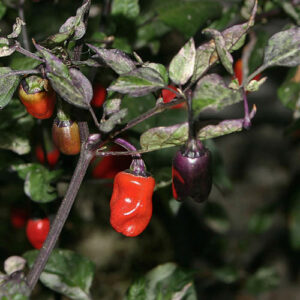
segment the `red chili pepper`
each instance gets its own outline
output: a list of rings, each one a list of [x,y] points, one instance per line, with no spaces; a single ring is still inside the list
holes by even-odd
[[[46,239],[50,229],[50,222],[48,218],[45,218],[41,219],[30,219],[27,223],[26,230],[26,234],[29,241],[34,248],[39,249],[43,246],[43,244]]]
[[[11,223],[14,228],[19,229],[25,226],[29,216],[28,210],[24,208],[13,208],[11,212]]]
[[[239,83],[239,85],[241,85],[243,80],[243,68],[242,59],[238,59],[235,64],[234,66],[234,70],[235,76],[237,79]],[[255,76],[252,80],[256,80],[257,81],[261,78],[261,74],[259,74]]]
[[[110,202],[110,207],[111,211],[110,218],[110,222],[113,228],[124,235],[129,237],[133,237],[138,235],[144,231],[150,221],[152,214],[152,196],[155,184],[154,178],[150,176],[141,176],[130,173],[127,171],[122,171],[117,174],[114,180],[113,193]]]
[[[93,168],[92,173],[93,178],[104,179],[113,179],[116,175],[119,172],[129,168],[132,160],[131,156],[106,156],[101,159],[100,160],[96,159],[91,163],[96,167]],[[125,149],[118,145],[114,145],[110,150],[111,151],[125,151],[123,150]]]
[[[57,117],[54,121],[52,128],[52,133],[53,141],[54,143],[61,152],[67,155],[75,155],[79,153],[81,144],[80,143],[80,139],[79,128],[77,123],[73,121],[60,121]]]
[[[161,95],[162,98],[164,103],[168,103],[172,101],[177,95],[171,91],[167,89],[163,89]],[[176,105],[172,106],[172,109],[178,109],[186,107],[184,102]],[[172,85],[169,85],[167,86],[175,91],[177,91],[177,89],[176,87]]]
[[[93,97],[90,104],[95,107],[101,107],[103,104],[106,98],[107,93],[105,88],[100,84],[96,84],[93,89]]]
[[[21,81],[19,88],[19,97],[21,101],[24,105],[29,114],[36,118],[41,119],[46,119],[51,117],[53,113],[55,105],[56,99],[56,93],[52,88],[48,80],[35,75],[30,76],[25,78]]]
[[[53,168],[57,163],[59,159],[60,155],[58,148],[54,147],[51,151],[47,152],[47,160],[48,162],[50,167]],[[45,157],[43,149],[41,144],[38,144],[35,149],[35,152],[37,160],[42,164],[45,164]]]

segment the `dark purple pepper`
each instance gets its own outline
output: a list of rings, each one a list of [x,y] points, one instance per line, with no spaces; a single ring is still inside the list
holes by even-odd
[[[174,198],[179,201],[183,201],[189,197],[198,202],[203,202],[208,198],[212,185],[211,152],[203,146],[201,142],[191,139],[186,146],[178,151],[175,155],[172,166],[172,189]]]

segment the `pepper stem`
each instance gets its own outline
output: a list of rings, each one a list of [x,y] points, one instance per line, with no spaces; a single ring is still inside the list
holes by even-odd
[[[136,175],[145,177],[147,176],[146,171],[146,167],[144,162],[140,154],[134,154],[136,155],[132,155],[132,162],[130,166],[130,170]],[[137,151],[135,147],[132,144],[125,140],[121,138],[118,138],[114,140],[115,143],[125,148],[126,150],[131,151]]]
[[[59,120],[60,121],[70,121],[70,117],[69,108],[65,105],[60,97],[58,97],[58,102],[57,108],[58,106],[57,113],[57,117]]]

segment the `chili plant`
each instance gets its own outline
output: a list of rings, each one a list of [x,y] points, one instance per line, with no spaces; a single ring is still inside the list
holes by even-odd
[[[299,1],[261,1],[246,0],[228,4],[223,1],[185,1],[173,0],[163,1],[105,0],[100,4],[85,0],[76,7],[74,1],[40,1],[6,0],[0,3],[0,17],[13,28],[10,33],[6,26],[0,33],[0,108],[1,124],[0,147],[3,151],[4,168],[24,182],[24,193],[32,205],[38,205],[48,214],[52,213],[49,234],[47,229],[35,250],[27,251],[22,257],[12,256],[5,261],[5,274],[0,274],[0,299],[28,299],[39,280],[47,287],[72,299],[92,299],[90,290],[95,268],[89,259],[72,251],[55,247],[66,222],[91,161],[95,159],[117,156],[128,156],[133,159],[129,169],[118,172],[114,181],[113,194],[109,186],[105,186],[112,193],[110,221],[113,228],[131,239],[147,230],[152,214],[152,204],[160,190],[168,191],[185,206],[192,200],[209,212],[209,194],[213,185],[223,188],[217,169],[220,165],[212,139],[250,129],[257,110],[255,103],[249,108],[248,93],[258,91],[268,79],[266,70],[270,68],[289,67],[292,73],[278,95],[295,113],[295,118],[299,118],[299,78],[295,74],[295,69],[300,63]],[[192,273],[172,263],[168,263],[155,269],[133,284],[127,293],[127,299],[197,299]],[[149,157],[152,152],[164,153],[166,148],[181,147],[175,154],[172,167],[172,157],[159,168]],[[262,35],[263,22],[270,22],[279,14],[285,14],[290,19],[277,31]],[[53,143],[63,155],[53,163],[48,156],[48,142],[42,133],[52,128]],[[242,106],[243,114],[237,118],[223,118],[219,112],[234,104]],[[165,40],[174,44],[176,49],[167,60],[159,56],[159,45]],[[61,195],[54,185],[65,180],[69,181],[67,189],[60,202]],[[36,143],[44,157],[36,162],[30,154],[35,148]],[[71,178],[62,175],[76,160],[77,164]],[[235,78],[234,65],[239,58],[242,62],[239,78]],[[101,86],[101,100],[92,100],[97,86]],[[74,13],[59,25],[66,8]],[[242,277],[236,275],[234,280],[242,285]],[[116,145],[123,147],[120,151],[110,151]],[[172,34],[180,38],[172,42]],[[14,24],[11,18],[17,14]],[[166,179],[161,176],[167,170]],[[108,181],[100,182],[104,187]],[[155,281],[161,274],[165,276]],[[146,169],[153,172],[152,177]]]

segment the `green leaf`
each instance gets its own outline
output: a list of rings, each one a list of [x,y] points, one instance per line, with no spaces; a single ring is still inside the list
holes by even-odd
[[[192,107],[195,115],[200,113],[203,109],[208,108],[212,108],[217,110],[221,110],[226,106],[231,105],[238,102],[242,100],[242,96],[240,91],[232,89],[226,86],[222,78],[217,74],[211,74],[206,76],[199,80],[193,94],[192,99]]]
[[[246,282],[246,289],[247,289],[249,293],[256,295],[262,294],[263,293],[272,290],[278,286],[280,282],[279,276],[278,275],[275,269],[271,267],[263,267],[259,269],[253,274],[254,275],[249,276]]]
[[[2,19],[6,12],[6,7],[1,1],[0,3],[0,21]]]
[[[10,150],[20,155],[30,153],[30,147],[29,134],[34,124],[32,116],[28,114],[23,106],[18,99],[13,99],[6,108],[5,110],[1,111],[0,136],[0,148]]]
[[[143,133],[140,138],[140,144],[143,150],[152,151],[164,148],[181,145],[185,143],[188,138],[188,122],[179,124],[163,127],[164,126],[152,128]],[[197,137],[202,140],[213,138],[239,131],[243,130],[243,125],[244,119],[237,119],[233,120],[227,120],[223,121],[216,125],[208,125],[204,127],[198,132]],[[252,119],[256,112],[255,107],[250,114],[250,118]]]
[[[265,232],[270,228],[273,223],[274,217],[274,212],[266,209],[261,209],[253,214],[250,219],[248,225],[249,231],[256,234],[261,234]]]
[[[152,53],[156,53],[153,48],[153,43],[158,43],[159,46],[159,38],[163,36],[168,32],[170,31],[170,28],[161,21],[156,19],[155,16],[155,12],[153,12],[146,15],[144,15],[140,16],[137,21],[138,22],[137,27],[138,25],[137,32],[137,37],[135,43],[135,49],[140,49],[144,47],[148,47],[154,52]]]
[[[109,49],[99,48],[89,44],[86,45],[93,50],[99,58],[100,58],[111,68],[117,73],[120,75],[126,73],[127,73],[135,69],[135,64],[133,60],[128,57],[125,53],[120,50],[116,49]]]
[[[26,70],[33,69],[39,65],[41,64],[41,62],[35,59],[29,57],[25,57],[25,56],[17,52],[16,52],[11,56],[10,67],[14,70]]]
[[[193,74],[194,69],[196,52],[194,40],[192,37],[180,50],[178,53],[172,60],[169,67],[169,72],[170,78],[174,83],[178,85],[182,85],[186,83],[190,78]]]
[[[158,12],[158,19],[162,21],[167,25],[178,30],[184,34],[185,36],[189,38],[194,35],[199,29],[202,26],[209,20],[213,19],[220,16],[222,11],[221,5],[217,2],[212,0],[210,1],[192,1],[184,1],[179,0],[175,1],[159,1],[160,3],[155,7]]]
[[[212,65],[218,61],[218,55],[216,50],[216,46],[213,40],[209,41],[209,42],[202,45],[198,47],[196,51],[196,55],[195,66],[192,78],[192,82],[196,82]],[[257,1],[255,1],[255,4],[252,10],[251,16],[248,22],[238,25],[233,26],[223,31],[222,35],[225,41],[225,45],[226,49],[230,52],[234,51],[240,48],[244,43],[247,31],[254,23],[254,18],[256,13],[257,5]]]
[[[111,14],[114,16],[122,15],[130,19],[136,18],[139,14],[139,5],[138,0],[113,0],[111,10]]]
[[[279,88],[277,91],[280,100],[284,106],[294,111],[294,117],[299,119],[300,115],[300,72],[300,68],[296,67],[289,70],[287,77],[283,83]]]
[[[197,298],[193,282],[193,274],[191,271],[187,271],[180,268],[173,263],[166,263],[155,268],[149,272],[143,277],[138,279],[133,283],[129,289],[125,298],[127,300],[155,300],[159,299],[170,300],[180,299],[191,300],[196,300]]]
[[[40,280],[45,286],[74,300],[91,300],[90,289],[94,274],[95,268],[93,263],[88,259],[70,250],[54,249],[41,275]],[[31,268],[39,252],[36,250],[26,252],[23,256],[27,261]]]
[[[24,186],[24,191],[27,196],[32,200],[36,202],[43,203],[47,203],[52,201],[57,198],[57,193],[55,188],[51,184],[59,178],[62,173],[62,170],[50,171],[45,167],[39,164],[33,163],[31,164],[21,164],[12,166],[12,170],[17,171],[20,178],[25,179]]]
[[[239,278],[238,270],[235,268],[230,266],[227,266],[220,268],[213,271],[214,275],[216,279],[227,284],[231,284],[237,281]]]
[[[300,27],[295,27],[275,34],[269,39],[268,44],[265,50],[264,63],[265,68],[272,66],[282,66],[291,67],[296,66],[300,64]]]
[[[0,78],[0,110],[4,108],[11,100],[14,93],[18,86],[20,80],[20,76],[16,75],[5,77]],[[7,67],[1,67],[0,70],[0,76],[4,74],[6,74],[12,72],[12,69],[11,69]]]
[[[291,206],[290,206],[288,214],[288,225],[290,242],[293,249],[298,250],[300,249],[300,193],[299,188],[292,196]]]
[[[223,234],[227,232],[229,230],[230,226],[230,222],[227,214],[223,207],[219,203],[209,202],[205,206],[203,214],[203,220],[206,225],[214,231],[218,233]]]
[[[142,67],[134,70],[126,74],[122,75],[114,82],[109,86],[108,90],[112,91],[116,91],[125,94],[131,95],[136,97],[145,95],[151,92],[153,92],[165,86],[164,80],[159,73],[155,70],[151,68],[147,67]]]

